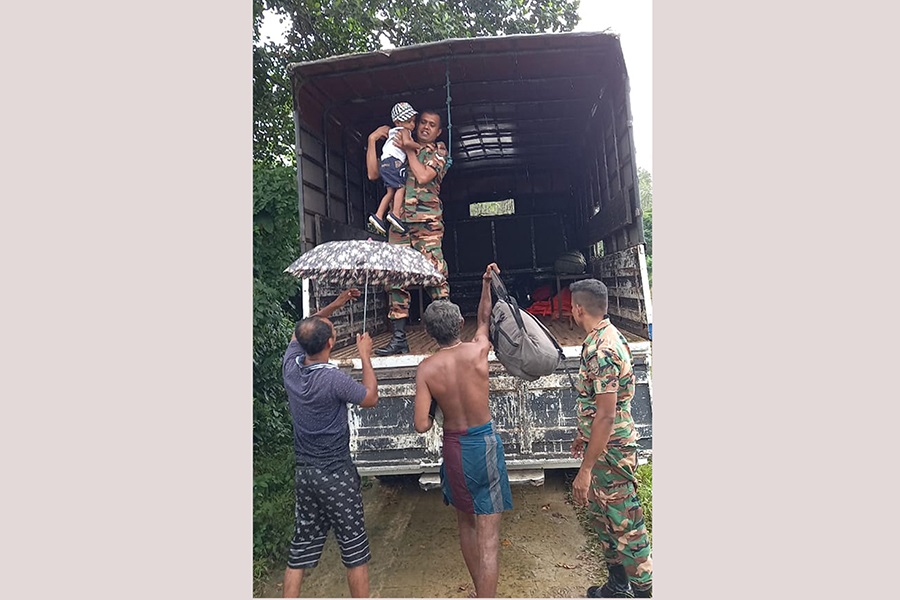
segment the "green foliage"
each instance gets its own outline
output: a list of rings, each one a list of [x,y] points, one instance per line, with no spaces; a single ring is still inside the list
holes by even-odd
[[[648,271],[649,283],[652,289],[652,178],[650,172],[640,166],[638,169],[639,191],[642,213],[643,232],[645,241]]]
[[[298,287],[299,281],[282,272],[296,258],[299,250],[299,219],[296,174],[294,167],[280,166],[272,166],[258,162],[253,165],[253,198],[254,276],[265,280],[278,288],[280,292],[290,293]]]
[[[579,0],[460,0],[453,2],[425,2],[419,0],[266,0],[267,7],[290,19],[292,27],[287,37],[288,45],[299,60],[311,60],[340,54],[373,51],[382,47],[382,39],[397,47],[436,41],[444,39],[510,34],[569,31],[577,24]]]
[[[636,475],[638,482],[638,497],[643,511],[647,529],[652,539],[652,462],[647,463],[639,466],[636,470]]]
[[[638,170],[639,190],[641,207],[643,215],[643,227],[647,253],[648,257],[652,255],[652,178],[650,172],[640,166]]]
[[[254,460],[254,586],[258,585],[274,561],[283,560],[293,525],[293,472],[292,429],[281,374],[281,359],[292,333],[293,323],[301,317],[296,301],[300,283],[282,270],[297,257],[299,234],[296,187],[296,174],[293,168],[255,162],[254,167],[253,196],[253,328],[253,436]]]
[[[291,91],[286,69],[290,63],[380,49],[385,41],[397,47],[458,37],[571,30],[577,22],[578,0],[458,0],[451,2],[405,0],[253,0],[253,147],[254,169],[253,210],[253,329],[254,509],[254,588],[273,563],[283,561],[290,535],[293,513],[292,431],[281,376],[281,361],[294,322],[302,316],[298,301],[299,282],[282,272],[299,254],[299,218],[297,202]],[[285,45],[261,41],[259,30],[266,10],[286,19],[291,25]]]
[[[275,564],[284,563],[287,549],[293,533],[294,521],[294,456],[290,444],[267,453],[257,453],[254,458],[253,506],[253,557],[254,591],[261,589],[264,578],[268,576],[271,566]]]
[[[510,34],[571,31],[578,22],[579,0],[459,0],[452,2],[409,0],[254,0],[254,62],[253,75],[254,159],[282,165],[293,161],[292,107],[289,81],[286,70],[289,63],[320,59],[343,54],[379,50],[386,42],[396,47],[438,41],[443,39]],[[260,41],[259,28],[266,9],[291,23],[285,46]]]
[[[254,248],[253,280],[254,290],[253,315],[254,336],[253,343],[254,388],[254,440],[258,444],[274,435],[275,441],[284,437],[283,428],[275,426],[277,412],[283,409],[286,400],[281,379],[281,357],[291,334],[293,323],[301,317],[294,299],[298,295],[299,281],[282,272],[297,256],[299,231],[296,203],[296,180],[293,168],[255,163],[254,167],[253,230]],[[256,406],[256,402],[267,404],[266,410]],[[265,415],[268,419],[258,422]]]

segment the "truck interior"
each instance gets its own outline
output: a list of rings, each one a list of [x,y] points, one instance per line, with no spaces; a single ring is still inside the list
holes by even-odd
[[[327,240],[379,238],[366,230],[366,216],[375,209],[385,190],[381,181],[369,182],[365,174],[365,149],[369,132],[389,123],[390,108],[398,101],[409,101],[417,111],[436,108],[445,124],[440,139],[448,144],[453,162],[441,185],[445,230],[443,245],[452,297],[467,318],[463,339],[471,339],[483,271],[490,261],[499,264],[505,283],[524,308],[548,294],[554,296],[578,277],[598,277],[610,287],[610,318],[632,342],[646,342],[652,331],[637,175],[628,94],[628,78],[618,36],[610,33],[566,33],[458,39],[291,65],[297,152],[302,251]],[[361,331],[363,307],[359,301],[334,314],[339,346],[334,359],[355,357],[354,334]],[[412,289],[409,335],[411,355],[429,354],[437,348],[417,323],[428,300],[419,289]],[[563,346],[580,347],[583,335],[556,303],[540,317]],[[388,340],[384,290],[369,290],[366,323],[377,347]],[[567,250],[581,250],[588,262],[585,275],[558,275],[553,267],[557,257]],[[330,301],[339,290],[305,281],[306,301],[313,309]]]

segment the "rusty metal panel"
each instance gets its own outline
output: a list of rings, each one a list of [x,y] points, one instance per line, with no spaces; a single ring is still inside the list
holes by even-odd
[[[306,210],[317,214],[324,215],[326,210],[325,196],[324,193],[313,187],[305,183],[304,184],[304,202]]]
[[[318,163],[305,155],[303,158],[303,165],[304,181],[307,185],[311,185],[320,190],[324,191],[325,183],[323,167]]]
[[[324,145],[320,140],[311,133],[302,128],[300,135],[300,139],[304,154],[304,155],[312,158],[320,164],[324,164]]]
[[[576,425],[576,396],[562,366],[553,374],[528,382],[509,375],[492,354],[489,366],[489,402],[494,422],[503,443],[509,469],[541,467],[545,468],[578,467],[580,460],[571,458],[570,449]],[[441,460],[441,439],[440,414],[433,428],[424,434],[417,434],[413,428],[416,366],[425,356],[406,356],[393,359],[394,366],[375,367],[379,383],[379,403],[372,409],[351,408],[351,450],[362,474],[391,474],[436,472]],[[632,343],[637,390],[631,405],[643,454],[652,451],[652,407],[649,384],[649,343]],[[581,347],[565,347],[566,357],[565,364],[574,377],[577,371]],[[359,377],[358,358],[342,364],[355,364],[354,376]]]
[[[591,269],[595,276],[607,285],[609,297],[609,313],[614,324],[647,338],[651,338],[652,312],[647,279],[646,260],[643,243],[625,250],[606,255],[592,261]]]

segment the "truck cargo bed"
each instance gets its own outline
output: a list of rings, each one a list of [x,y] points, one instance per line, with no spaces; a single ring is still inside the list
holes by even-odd
[[[537,317],[556,338],[560,346],[580,346],[586,334],[576,325],[567,318],[557,319],[546,317]],[[410,354],[415,355],[432,354],[438,350],[438,345],[426,332],[423,325],[419,325],[407,327],[407,337],[410,348]],[[476,328],[476,318],[467,316],[460,336],[462,340],[468,342],[473,338]],[[354,344],[332,353],[332,358],[339,361],[348,359],[359,358]],[[391,332],[385,332],[374,336],[372,347],[376,348],[387,344],[391,337]],[[637,342],[646,342],[647,340],[627,331],[621,331],[630,343]],[[361,331],[361,324],[357,324],[359,331]]]
[[[384,192],[382,183],[368,180],[365,162],[367,138],[398,99],[413,98],[415,106],[443,107],[452,81],[452,139],[448,112],[445,138],[454,162],[440,189],[444,229],[441,245],[453,301],[467,318],[461,339],[472,340],[485,265],[493,261],[501,267],[506,288],[524,306],[536,297],[559,292],[573,280],[592,276],[607,285],[610,317],[629,342],[634,359],[635,393],[631,407],[642,455],[652,453],[651,348],[652,314],[637,163],[632,133],[628,77],[619,37],[611,33],[585,32],[458,39],[291,65],[301,251],[332,240],[367,239],[366,214],[375,210]],[[502,440],[508,468],[529,481],[539,481],[541,469],[578,466],[569,450],[577,419],[576,396],[568,375],[577,372],[584,332],[560,316],[540,318],[563,347],[565,360],[554,373],[530,382],[513,376],[489,353],[489,403],[494,424]],[[362,475],[436,474],[441,462],[441,419],[425,435],[414,432],[413,421],[417,366],[439,348],[422,327],[423,289],[410,290],[409,354],[371,358],[379,385],[378,405],[372,409],[349,408],[351,451]],[[362,366],[353,341],[362,328],[363,313],[375,348],[388,344],[387,295],[374,287],[368,290],[369,303],[351,303],[332,314],[338,340],[332,362],[359,380]],[[307,280],[301,289],[305,315],[330,304],[340,290]],[[559,257],[578,249],[587,263],[583,274],[568,275],[556,265]]]

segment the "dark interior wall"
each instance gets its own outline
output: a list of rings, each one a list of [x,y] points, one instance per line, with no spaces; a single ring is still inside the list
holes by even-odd
[[[642,241],[636,192],[626,72],[617,38],[604,34],[565,34],[549,36],[508,36],[501,39],[450,41],[393,51],[390,56],[373,54],[300,64],[293,73],[295,106],[302,129],[305,233],[307,244],[365,235],[365,215],[374,210],[385,190],[381,182],[369,182],[365,175],[365,138],[374,127],[386,124],[392,103],[409,99],[417,109],[439,108],[446,120],[444,81],[448,64],[453,84],[452,131],[445,127],[441,140],[451,143],[454,162],[441,187],[445,225],[444,247],[454,299],[471,315],[477,302],[481,274],[487,262],[497,261],[505,271],[509,286],[518,294],[546,282],[558,254],[576,248],[588,255],[599,239],[614,251]],[[473,203],[509,199],[515,199],[515,215],[471,218],[468,207]]]

